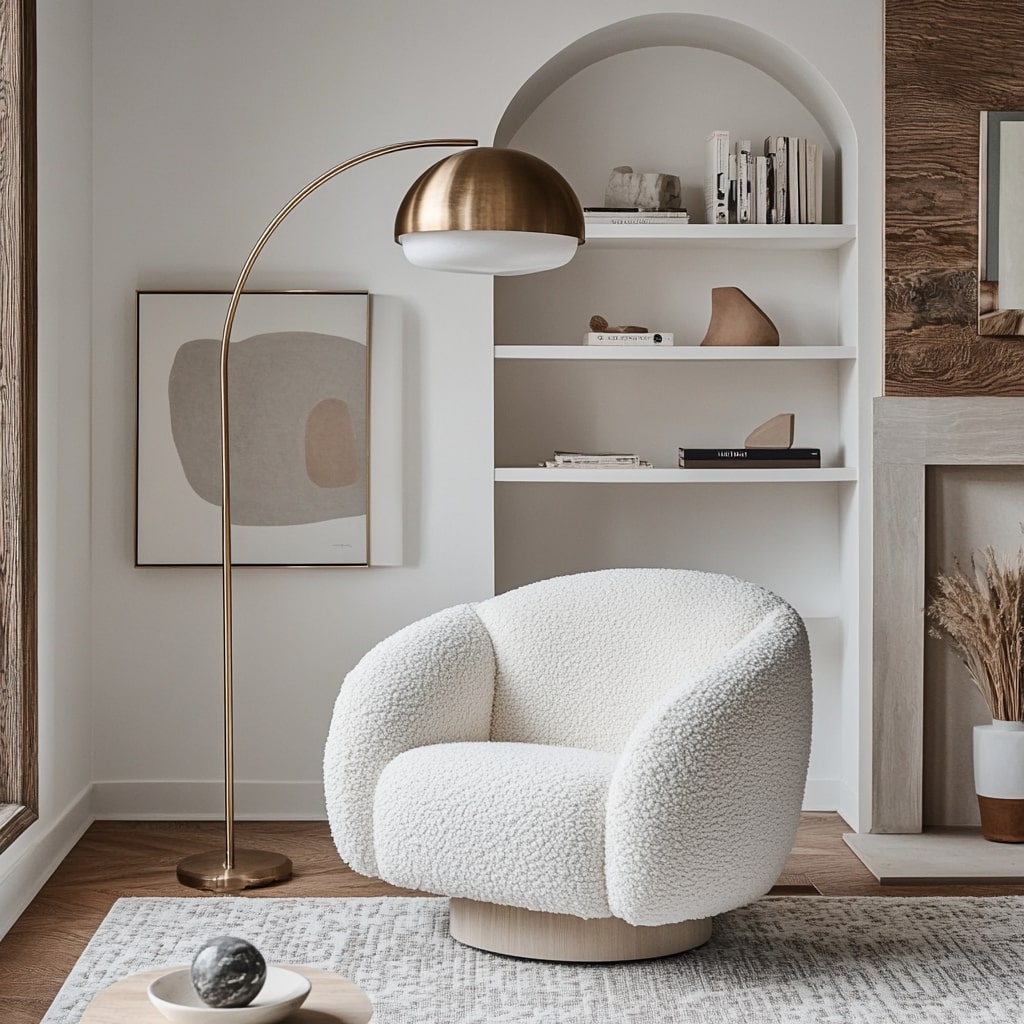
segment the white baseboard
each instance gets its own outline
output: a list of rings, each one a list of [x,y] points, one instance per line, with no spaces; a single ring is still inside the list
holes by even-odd
[[[840,783],[838,779],[817,779],[809,778],[806,783],[802,807],[803,811],[836,811],[838,806],[840,790]]]
[[[38,821],[31,825],[0,858],[0,937],[6,934],[35,897],[45,883],[93,822],[92,803],[92,786],[87,786],[71,804],[49,824]]]
[[[96,820],[130,819],[135,820],[218,820],[224,818],[224,787],[221,781],[195,782],[153,780],[129,782],[113,781],[95,782],[93,792],[93,809]],[[327,817],[322,782],[235,782],[235,820],[321,820]]]

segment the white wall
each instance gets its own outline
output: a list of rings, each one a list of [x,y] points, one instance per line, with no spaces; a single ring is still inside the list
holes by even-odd
[[[89,461],[91,250],[91,49],[90,4],[81,0],[37,0],[38,48],[38,153],[39,333],[38,337],[39,639],[39,819],[0,856],[0,932],[4,933],[90,822],[91,734],[89,575],[90,570]]]
[[[92,617],[96,804],[99,814],[220,814],[220,727],[219,576],[208,570],[135,569],[133,563],[135,388],[134,290],[138,289],[230,289],[241,262],[263,226],[290,195],[316,174],[346,157],[391,141],[466,134],[488,142],[515,91],[548,59],[580,37],[624,16],[614,0],[520,0],[516,3],[301,0],[94,0],[93,43],[94,249],[92,399]],[[405,362],[405,566],[367,570],[242,570],[236,576],[236,679],[240,815],[305,816],[320,812],[320,757],[330,711],[341,677],[373,642],[412,619],[453,602],[482,598],[492,591],[491,286],[489,280],[429,274],[407,267],[389,236],[393,211],[408,182],[438,154],[408,153],[356,168],[309,199],[273,239],[250,280],[253,288],[365,288],[400,308]],[[679,9],[738,19],[802,52],[826,76],[851,115],[860,152],[862,285],[864,373],[881,364],[881,3],[805,0],[642,0],[630,5],[629,16]]]

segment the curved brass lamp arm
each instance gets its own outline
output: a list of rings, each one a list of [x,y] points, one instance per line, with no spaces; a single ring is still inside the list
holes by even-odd
[[[299,203],[326,182],[350,168],[380,156],[405,150],[430,147],[470,147],[478,145],[475,139],[433,139],[394,144],[363,153],[332,168],[307,185],[288,202],[269,224],[257,242],[241,270],[228,307],[221,339],[220,373],[221,428],[222,524],[224,687],[225,834],[225,884],[217,888],[234,888],[229,883],[235,864],[234,831],[234,794],[232,610],[230,475],[228,379],[228,357],[231,331],[239,301],[250,273],[266,243],[280,224]]]

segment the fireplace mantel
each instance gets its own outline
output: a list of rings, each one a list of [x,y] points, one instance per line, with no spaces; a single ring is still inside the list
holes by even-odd
[[[1024,465],[1024,398],[882,398],[874,400],[873,487],[873,563],[874,569],[871,833],[920,833],[922,829],[924,694],[925,586],[925,470],[931,466]]]

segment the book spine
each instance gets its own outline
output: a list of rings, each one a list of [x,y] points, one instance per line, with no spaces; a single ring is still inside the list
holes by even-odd
[[[767,136],[764,141],[764,151],[766,163],[766,223],[777,223],[776,212],[775,194],[777,185],[776,158],[774,140],[774,136]]]
[[[715,130],[708,135],[706,142],[705,169],[705,203],[707,222],[711,224],[721,224],[728,223],[728,165],[729,131]]]
[[[637,214],[615,215],[585,215],[585,224],[685,224],[689,222],[688,214],[669,215],[671,216]]]
[[[674,346],[674,334],[669,332],[629,333],[598,332],[589,332],[584,335],[583,341],[584,345],[629,345]]]
[[[752,157],[754,166],[753,189],[753,223],[764,224],[768,223],[768,189],[767,182],[768,176],[767,157],[763,156]]]
[[[770,136],[766,141],[766,149],[770,151],[773,159],[773,174],[774,178],[772,203],[773,207],[773,213],[772,222],[779,224],[786,223],[788,214],[787,207],[787,192],[788,174],[786,136]]]
[[[650,216],[671,216],[686,215],[688,211],[682,207],[658,207],[644,208],[633,206],[635,207],[584,207],[584,215],[591,215],[610,214],[617,215],[640,214]]]
[[[813,223],[822,223],[824,219],[822,206],[823,198],[822,194],[823,176],[822,162],[823,158],[823,147],[816,143],[810,143],[808,148],[809,152],[808,182],[809,204],[812,208],[814,215]]]
[[[801,214],[799,202],[799,172],[798,141],[797,137],[786,137],[787,157],[787,223],[797,224],[801,223]]]
[[[798,170],[800,217],[799,223],[809,223],[809,216],[807,184],[807,140],[801,137],[798,141]]]
[[[606,456],[577,454],[573,455],[560,455],[556,454],[553,461],[554,466],[640,466],[642,461],[638,456],[625,455],[621,456]]]
[[[820,468],[820,459],[815,460],[803,459],[775,459],[756,461],[732,460],[713,460],[689,459],[679,458],[679,467],[686,469],[747,469],[806,468]]]
[[[741,224],[751,223],[751,180],[750,151],[751,145],[749,140],[740,140],[736,144],[737,212],[737,222]]]
[[[679,457],[689,459],[712,460],[726,462],[756,462],[783,458],[789,460],[820,460],[820,448],[722,448],[718,449],[704,448],[679,448]]]

